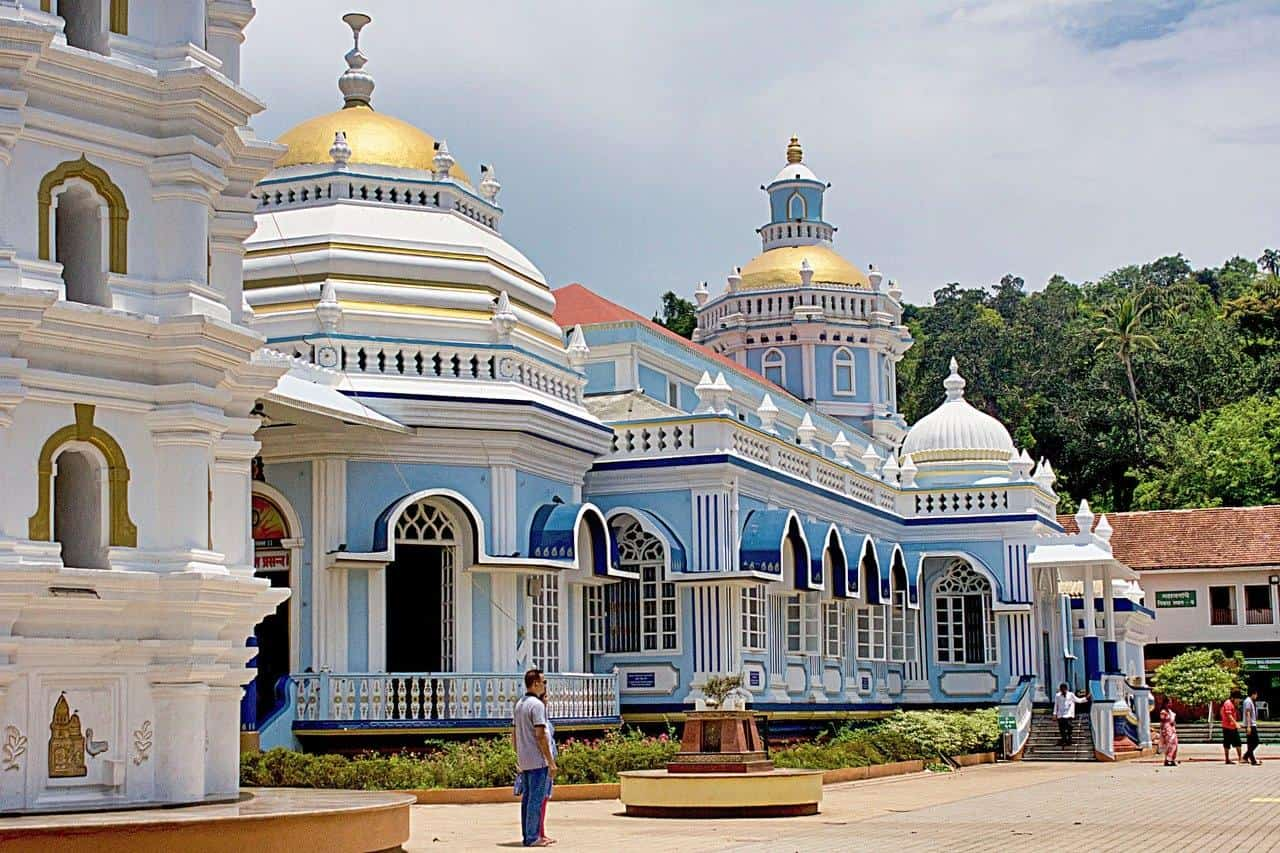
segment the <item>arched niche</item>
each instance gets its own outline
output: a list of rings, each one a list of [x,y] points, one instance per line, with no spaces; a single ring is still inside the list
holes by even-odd
[[[54,220],[54,193],[75,179],[81,181],[100,197],[106,207],[107,229],[107,270],[112,273],[127,274],[127,233],[129,213],[124,194],[120,187],[113,182],[105,170],[89,161],[83,154],[79,159],[62,162],[42,178],[37,190],[38,255],[41,260],[52,261],[52,237],[56,224]]]

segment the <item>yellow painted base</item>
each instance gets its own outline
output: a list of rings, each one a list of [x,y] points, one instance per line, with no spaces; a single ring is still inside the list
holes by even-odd
[[[664,770],[620,772],[620,799],[628,808],[637,807],[644,810],[659,809],[672,812],[699,810],[751,809],[812,806],[811,814],[821,801],[823,774],[820,770],[776,769],[766,773],[713,773],[671,774]]]

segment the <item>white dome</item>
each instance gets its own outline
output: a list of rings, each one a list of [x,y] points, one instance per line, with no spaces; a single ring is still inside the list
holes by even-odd
[[[951,373],[943,383],[948,397],[939,407],[912,426],[902,446],[902,456],[911,458],[916,464],[934,462],[1007,462],[1015,451],[1014,443],[1008,431],[999,420],[976,409],[963,398],[965,381],[958,373],[956,361],[952,358],[950,365]]]
[[[769,184],[771,186],[776,183],[786,181],[801,180],[819,182],[820,181],[813,171],[806,165],[800,162],[795,163],[789,163],[778,172]]]

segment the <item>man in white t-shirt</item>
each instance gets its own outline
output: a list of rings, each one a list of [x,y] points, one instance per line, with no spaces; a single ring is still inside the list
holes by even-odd
[[[516,704],[513,719],[513,737],[517,758],[517,769],[520,774],[522,838],[525,847],[545,847],[555,842],[542,834],[546,802],[550,795],[552,782],[557,769],[552,728],[547,716],[545,700],[546,682],[542,672],[534,667],[523,675],[527,693]]]
[[[1054,717],[1057,722],[1060,736],[1059,746],[1064,747],[1072,745],[1073,741],[1072,729],[1075,715],[1076,705],[1089,701],[1087,691],[1084,697],[1078,697],[1068,689],[1066,682],[1060,684],[1058,693],[1054,694],[1053,713]]]

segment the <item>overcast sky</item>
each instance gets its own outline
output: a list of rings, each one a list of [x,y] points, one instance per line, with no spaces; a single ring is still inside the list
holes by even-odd
[[[862,268],[873,262],[919,303],[948,281],[987,286],[1012,271],[1037,289],[1055,272],[1077,281],[1095,278],[1115,267],[1181,251],[1198,267],[1280,244],[1280,1],[972,0],[968,2],[611,2],[427,2],[423,0],[260,0],[245,44],[243,81],[269,108],[253,122],[260,135],[274,137],[302,119],[341,106],[336,84],[351,38],[340,14],[357,9],[373,16],[361,40],[377,85],[373,105],[440,137],[473,176],[480,162],[494,163],[502,184],[503,234],[542,268],[553,287],[575,280],[648,314],[666,289],[689,296],[700,279],[722,290],[726,272],[756,255],[767,206],[759,187],[782,166],[788,134],[800,135],[807,164],[830,183],[825,217],[839,228],[835,247]]]

